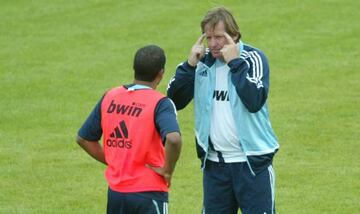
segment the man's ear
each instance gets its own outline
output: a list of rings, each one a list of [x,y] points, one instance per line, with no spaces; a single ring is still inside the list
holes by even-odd
[[[164,70],[165,72],[164,68],[160,70],[158,74],[158,76],[162,79],[164,74]]]
[[[164,68],[160,70],[157,75],[156,78],[158,80],[158,84],[157,82],[158,85],[161,81],[163,77],[164,73]]]

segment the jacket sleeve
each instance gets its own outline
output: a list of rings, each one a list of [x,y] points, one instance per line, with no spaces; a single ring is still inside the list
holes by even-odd
[[[180,110],[186,107],[187,104],[193,99],[194,95],[194,89],[195,69],[197,68],[190,65],[186,61],[179,65],[176,70],[175,76],[170,80],[167,91],[167,96],[173,101],[175,105],[177,110]]]
[[[269,87],[269,70],[268,61],[264,54],[255,50],[250,52],[242,53],[240,58],[234,59],[228,63],[228,65],[232,74],[232,83],[235,85],[236,91],[242,102],[249,111],[250,112],[254,113],[260,110],[265,103],[268,95]]]

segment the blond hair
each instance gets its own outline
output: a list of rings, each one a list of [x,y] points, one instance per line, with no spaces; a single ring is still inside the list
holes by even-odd
[[[203,34],[205,31],[205,26],[208,25],[212,28],[214,29],[217,24],[221,21],[223,22],[225,27],[225,31],[232,37],[238,37],[236,41],[237,42],[241,39],[241,34],[238,26],[232,14],[229,10],[224,7],[220,6],[222,7],[217,7],[210,10],[207,13],[201,22],[201,26],[202,32]]]

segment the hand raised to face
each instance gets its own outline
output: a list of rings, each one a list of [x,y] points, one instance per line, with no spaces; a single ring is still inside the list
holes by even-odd
[[[205,47],[202,43],[205,37],[206,37],[205,33],[201,35],[193,46],[191,50],[191,52],[188,59],[188,62],[190,65],[195,67],[200,60],[205,54]]]
[[[238,46],[234,41],[230,35],[228,33],[224,32],[224,35],[227,41],[227,44],[223,46],[223,47],[220,51],[222,54],[223,58],[225,61],[227,63],[236,58],[240,58],[240,55]]]

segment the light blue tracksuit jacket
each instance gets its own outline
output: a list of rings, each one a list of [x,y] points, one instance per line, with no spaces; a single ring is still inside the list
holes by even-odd
[[[228,94],[233,116],[240,145],[246,155],[249,167],[254,175],[259,171],[267,167],[272,161],[274,155],[278,149],[279,145],[270,122],[267,104],[267,97],[269,85],[269,69],[267,60],[265,56],[260,50],[244,44],[240,41],[239,48],[241,55],[240,59],[235,59],[228,63],[230,69],[228,81]],[[178,66],[175,76],[169,84],[168,95],[174,102],[178,109],[183,109],[194,97],[195,123],[195,131],[198,156],[202,161],[204,167],[208,155],[209,145],[210,125],[214,91],[216,81],[215,60],[209,52],[197,65],[196,68],[191,67],[186,61]]]

